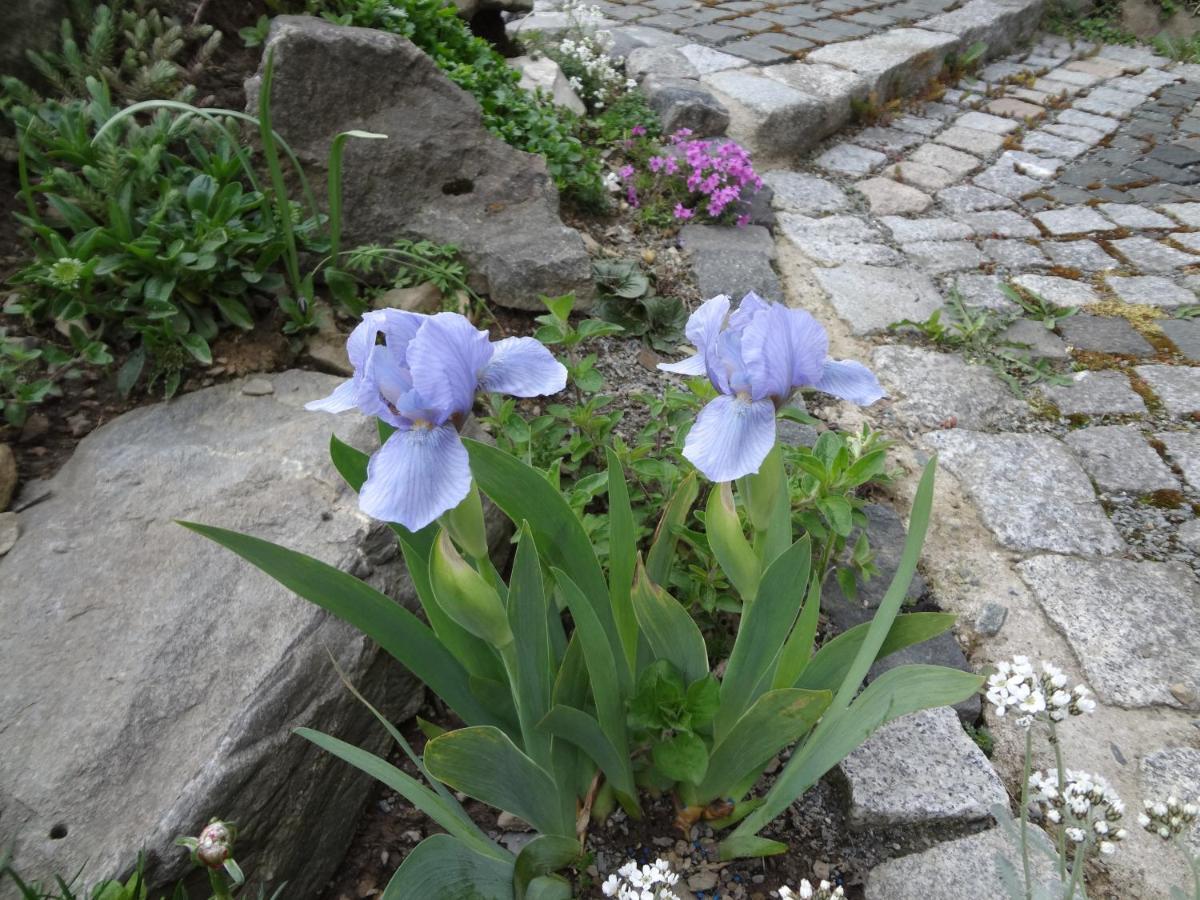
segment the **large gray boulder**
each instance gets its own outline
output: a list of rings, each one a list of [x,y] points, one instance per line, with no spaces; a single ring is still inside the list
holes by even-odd
[[[68,0],[5,0],[3,16],[3,27],[0,31],[0,76],[14,76],[26,81],[36,77],[36,70],[27,57],[27,50],[43,51],[58,48],[61,40],[60,24],[63,19],[69,17],[70,7]]]
[[[273,126],[289,141],[306,167],[319,171],[326,166],[330,144],[337,133],[357,128],[387,135],[387,140],[351,140],[344,156],[344,234],[347,245],[364,242],[387,243],[396,237],[423,238],[458,245],[477,286],[500,304],[521,309],[542,310],[538,296],[573,292],[586,305],[593,291],[589,259],[581,234],[561,223],[557,192],[542,158],[513,149],[485,129],[478,103],[444,76],[429,57],[405,38],[378,30],[340,26],[313,17],[283,16],[274,19],[264,55],[274,59]],[[252,110],[256,105],[257,87],[253,80],[246,86]]]
[[[50,498],[21,513],[21,537],[0,563],[0,733],[0,847],[15,841],[15,863],[26,879],[74,874],[84,864],[89,882],[128,869],[144,847],[158,886],[187,869],[186,853],[170,844],[178,834],[196,834],[212,815],[233,820],[242,831],[239,856],[252,879],[288,880],[287,898],[314,898],[340,863],[370,788],[369,779],[290,732],[296,726],[310,726],[379,752],[389,743],[385,733],[339,681],[330,656],[370,700],[398,720],[414,711],[423,694],[411,675],[358,632],[293,594],[240,558],[175,523],[176,519],[194,520],[255,534],[353,572],[407,606],[415,607],[414,594],[388,528],[364,516],[326,455],[330,432],[366,450],[376,441],[373,423],[360,416],[304,412],[303,402],[326,395],[340,379],[322,374],[294,371],[208,389],[131,412],[87,436],[58,475],[32,492],[52,491]]]

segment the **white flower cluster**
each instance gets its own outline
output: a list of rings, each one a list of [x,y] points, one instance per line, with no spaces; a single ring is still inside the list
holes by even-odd
[[[560,64],[568,71],[575,72],[568,79],[568,83],[579,96],[597,108],[602,108],[607,98],[636,87],[636,82],[627,78],[606,52],[612,42],[611,33],[599,30],[593,35],[586,35],[576,38],[564,38],[559,44],[557,50]]]
[[[1157,800],[1144,800],[1144,811],[1138,815],[1139,824],[1147,831],[1167,840],[1190,831],[1200,813],[1200,806],[1194,803],[1182,801],[1174,796],[1169,796],[1165,801]]]
[[[1069,715],[1081,715],[1094,711],[1096,705],[1087,687],[1081,684],[1068,691],[1066,675],[1057,667],[1047,662],[1042,662],[1039,673],[1026,656],[1015,656],[1012,660],[998,663],[996,672],[988,678],[986,696],[997,716],[1004,716],[1010,709],[1018,713],[1018,723],[1027,727],[1035,718],[1044,717],[1054,722],[1061,722]]]
[[[633,861],[626,862],[616,873],[611,873],[601,886],[604,897],[614,897],[618,900],[679,900],[678,895],[669,889],[677,883],[679,876],[671,870],[670,865],[666,860],[659,858],[652,864],[647,864],[640,867]]]
[[[1115,852],[1115,844],[1126,837],[1126,830],[1118,825],[1124,813],[1124,803],[1102,776],[1067,769],[1065,773],[1065,785],[1060,785],[1057,771],[1035,772],[1029,778],[1030,800],[1038,806],[1049,823],[1063,830],[1069,841],[1077,847],[1094,837],[1100,853],[1106,855]]]
[[[802,879],[798,890],[794,890],[787,886],[780,888],[779,893],[781,900],[832,900],[845,897],[844,889],[840,886],[834,887],[827,881],[821,880],[815,889],[806,879]]]

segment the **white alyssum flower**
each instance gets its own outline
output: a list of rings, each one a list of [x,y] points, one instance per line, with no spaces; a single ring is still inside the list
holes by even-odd
[[[678,882],[679,876],[671,870],[669,862],[660,858],[651,863],[639,867],[635,861],[628,861],[614,873],[610,874],[600,886],[605,897],[613,897],[619,900],[679,900],[678,895],[669,889]]]
[[[821,880],[815,889],[807,879],[802,879],[797,891],[787,886],[779,888],[779,897],[783,900],[832,900],[845,897],[844,890],[840,885],[835,887],[825,880]]]
[[[1010,709],[1018,714],[1017,723],[1027,728],[1034,720],[1045,719],[1054,722],[1061,722],[1069,715],[1081,715],[1094,711],[1095,703],[1090,697],[1090,692],[1083,684],[1067,691],[1067,676],[1056,666],[1044,661],[1037,670],[1026,656],[1016,656],[1011,660],[998,663],[995,671],[987,680],[986,697],[997,716],[1004,716]]]
[[[1124,805],[1112,787],[1102,776],[1069,769],[1064,772],[1064,783],[1060,784],[1057,771],[1035,772],[1029,777],[1030,803],[1040,811],[1049,824],[1061,830],[1076,852],[1090,852],[1093,837],[1096,849],[1106,856],[1116,851],[1115,845],[1128,835],[1119,823],[1124,813]]]
[[[1200,814],[1200,805],[1182,800],[1172,795],[1163,800],[1145,800],[1143,804],[1143,812],[1138,815],[1138,823],[1147,831],[1158,836],[1164,840],[1168,840],[1191,831]]]

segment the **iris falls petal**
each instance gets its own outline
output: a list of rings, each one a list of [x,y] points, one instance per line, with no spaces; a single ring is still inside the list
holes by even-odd
[[[770,400],[753,401],[744,397],[720,395],[702,409],[686,438],[683,453],[706,477],[715,482],[730,481],[757,472],[775,443],[775,407]]]
[[[419,530],[459,504],[469,492],[471,481],[468,455],[455,429],[450,424],[438,427],[396,431],[371,458],[368,465],[367,478],[360,491],[359,504],[363,512],[377,519],[397,523],[412,531]]]
[[[854,361],[843,361],[827,360],[824,364],[822,375],[812,386],[821,391],[864,406],[872,404],[884,396],[884,392],[875,375],[861,363]]]

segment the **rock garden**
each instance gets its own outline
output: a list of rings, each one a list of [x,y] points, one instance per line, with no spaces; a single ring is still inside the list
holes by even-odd
[[[338,900],[851,899],[860,900],[1200,899],[1200,8],[1162,0],[599,0],[9,0],[0,42],[0,894],[22,900]]]

